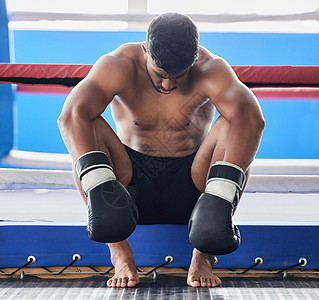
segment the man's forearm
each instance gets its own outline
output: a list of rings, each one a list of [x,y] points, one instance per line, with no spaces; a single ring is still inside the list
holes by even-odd
[[[70,117],[60,117],[58,120],[58,125],[64,142],[73,160],[75,160],[80,156],[87,152],[97,150],[97,142],[95,136],[93,125],[92,121],[79,118],[76,120]]]
[[[229,132],[227,139],[225,154],[224,160],[232,163],[239,166],[244,170],[248,170],[247,169],[255,157],[256,154],[259,147],[265,123],[262,117],[254,118],[250,120],[242,118],[235,120],[235,119],[231,121]]]

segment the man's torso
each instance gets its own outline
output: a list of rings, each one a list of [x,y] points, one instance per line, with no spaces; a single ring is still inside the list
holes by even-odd
[[[117,133],[122,142],[128,146],[142,153],[155,156],[173,157],[184,156],[194,152],[198,148],[209,131],[214,115],[214,107],[211,101],[207,97],[203,97],[199,91],[200,87],[200,67],[194,66],[178,88],[168,95],[162,94],[155,90],[150,79],[147,74],[146,69],[146,63],[139,43],[125,46],[127,47],[118,54],[114,54],[121,56],[124,52],[126,62],[128,67],[129,76],[123,83],[124,87],[123,92],[115,96],[111,104],[112,113],[117,127]],[[198,65],[203,64],[199,60]]]

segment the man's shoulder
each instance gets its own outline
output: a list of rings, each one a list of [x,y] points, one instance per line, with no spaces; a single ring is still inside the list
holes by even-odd
[[[110,54],[114,56],[123,62],[136,64],[140,63],[141,59],[143,58],[141,44],[143,43],[127,43],[120,46]]]
[[[236,76],[231,66],[226,60],[219,56],[215,55],[206,49],[200,46],[199,57],[195,64],[194,69],[194,74],[197,79],[199,83],[204,83],[208,81],[216,84],[229,83],[236,81]]]
[[[205,72],[214,73],[217,71],[219,72],[224,70],[226,71],[230,66],[226,60],[221,57],[214,54],[205,48],[201,46],[199,50],[199,57],[196,63],[196,65],[200,71]]]
[[[119,73],[123,73],[122,76],[126,75],[130,76],[132,72],[136,72],[137,66],[141,60],[141,50],[140,43],[132,43],[130,44],[126,44],[122,45],[116,49],[112,52],[104,55],[99,58],[95,65],[95,67],[108,72],[112,72],[112,74]]]
[[[115,49],[112,53],[119,55],[124,55],[135,56],[143,52],[142,51],[141,45],[144,43],[142,42],[138,42],[136,43],[126,43],[121,45]]]
[[[193,77],[198,86],[201,94],[208,97],[212,97],[217,94],[230,87],[234,83],[238,81],[234,71],[227,61],[221,57],[213,54],[205,48],[200,47],[199,56],[198,60],[197,60],[193,69]]]

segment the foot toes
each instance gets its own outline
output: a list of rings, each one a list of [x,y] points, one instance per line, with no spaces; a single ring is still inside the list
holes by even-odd
[[[113,278],[112,281],[111,287],[113,287],[113,288],[117,286],[118,279],[117,278]]]
[[[116,287],[121,287],[122,281],[121,277],[120,279],[119,277],[116,284]]]
[[[109,279],[107,282],[107,286],[110,287],[116,287],[117,283],[117,279],[113,278]]]
[[[200,287],[201,285],[200,281],[198,279],[194,278],[190,278],[187,282],[189,286],[194,287]]]
[[[138,282],[134,279],[129,279],[127,283],[128,288],[129,287],[133,287],[136,286]]]
[[[221,282],[219,278],[211,278],[199,277],[199,278],[191,276],[191,277],[188,278],[187,283],[189,286],[194,287],[216,287],[221,285]]]
[[[126,277],[125,276],[122,280],[121,285],[121,287],[126,287],[127,285],[128,278]]]
[[[219,286],[221,283],[221,281],[216,279],[212,279],[212,286],[215,287]]]
[[[207,278],[202,277],[201,276],[200,281],[202,287],[206,287],[207,286],[206,279]]]
[[[196,280],[192,282],[192,287],[200,287],[201,285],[202,284],[198,281]]]
[[[110,287],[112,286],[112,281],[113,283],[112,279],[109,279],[107,282],[107,286]]]

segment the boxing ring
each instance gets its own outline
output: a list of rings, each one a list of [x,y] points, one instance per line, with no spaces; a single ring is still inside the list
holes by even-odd
[[[125,299],[134,299],[140,296],[144,299],[154,299],[154,292],[166,298],[170,296],[170,288],[175,287],[175,294],[189,295],[190,299],[212,298],[227,299],[240,295],[246,299],[266,299],[273,288],[284,287],[292,293],[290,299],[311,299],[319,295],[319,286],[316,280],[319,276],[319,216],[318,212],[319,198],[319,159],[256,159],[252,165],[252,174],[234,218],[241,232],[242,238],[239,249],[233,253],[225,256],[218,256],[215,266],[215,274],[223,279],[223,290],[213,289],[198,290],[186,287],[185,277],[191,259],[192,247],[188,239],[187,225],[138,225],[136,230],[129,239],[137,266],[142,279],[138,289],[124,291],[105,289],[105,278],[113,271],[108,250],[106,245],[90,241],[86,235],[86,208],[79,194],[76,190],[71,172],[71,160],[68,154],[40,153],[12,149],[2,157],[0,173],[0,242],[0,281],[7,292],[13,289],[13,294],[18,293],[23,284],[13,278],[31,278],[23,287],[32,289],[40,284],[43,288],[41,295],[52,295],[52,288],[59,286],[62,291],[54,290],[54,297],[60,298],[65,287],[70,288],[69,278],[78,278],[71,283],[71,293],[80,293],[85,300],[87,293],[112,300],[125,295]],[[277,96],[282,98],[299,97],[319,99],[319,67],[261,66],[232,66],[240,80],[245,84],[259,97]],[[68,93],[90,70],[91,65],[12,64],[0,63],[0,82],[6,84],[16,84],[16,91]],[[277,290],[274,295],[286,295]],[[150,290],[153,298],[146,298]],[[257,290],[248,289],[253,285]]]

